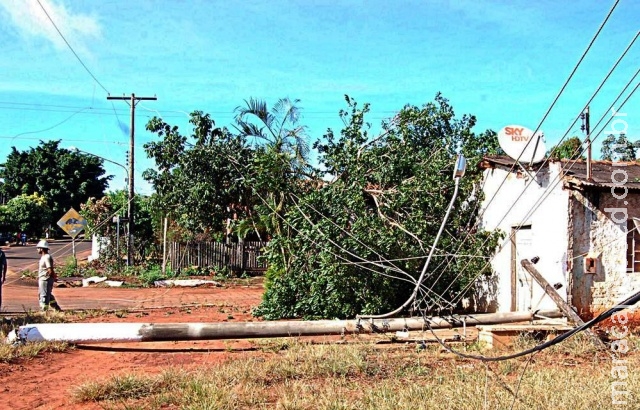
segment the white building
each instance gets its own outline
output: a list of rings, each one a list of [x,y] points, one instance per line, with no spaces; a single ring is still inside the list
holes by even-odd
[[[491,300],[492,309],[502,312],[517,311],[555,310],[557,306],[520,264],[521,259],[540,258],[535,267],[564,299],[572,305],[581,316],[588,317],[608,308],[640,289],[640,237],[633,218],[640,218],[640,163],[593,161],[591,181],[587,178],[585,161],[551,161],[535,165],[530,170],[515,164],[513,159],[503,156],[491,156],[484,159],[480,165],[484,173],[482,221],[486,230],[500,229],[506,235],[492,261],[492,285],[488,279],[478,288],[479,294],[488,293],[479,299]]]

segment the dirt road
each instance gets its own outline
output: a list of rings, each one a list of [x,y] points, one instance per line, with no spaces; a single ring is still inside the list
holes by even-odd
[[[102,380],[115,375],[138,373],[157,373],[168,367],[186,369],[191,369],[240,357],[245,350],[253,348],[250,341],[200,341],[195,342],[106,344],[97,346],[78,346],[63,353],[41,353],[33,359],[22,359],[9,363],[0,363],[0,402],[14,409],[98,409],[103,407],[93,403],[77,404],[73,398],[73,388],[89,381]],[[74,321],[99,323],[110,322],[140,322],[151,323],[251,321],[258,320],[250,315],[252,308],[259,304],[263,290],[262,282],[258,279],[246,284],[224,284],[220,287],[194,288],[118,288],[102,287],[54,288],[54,294],[62,308],[67,311],[78,310],[87,311],[86,316],[79,315]],[[19,273],[12,272],[3,288],[3,300],[2,313],[18,314],[31,310],[38,310],[37,284],[35,280],[22,280]],[[99,310],[112,310],[108,314]]]

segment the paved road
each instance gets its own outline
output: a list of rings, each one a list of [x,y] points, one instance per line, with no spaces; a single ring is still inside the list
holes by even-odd
[[[63,310],[129,310],[200,305],[222,306],[226,305],[257,306],[260,302],[263,291],[261,284],[256,286],[236,288],[127,288],[87,287],[54,288],[53,293]],[[39,310],[37,280],[20,280],[24,270],[36,271],[39,258],[34,243],[26,246],[3,247],[8,258],[9,272],[2,293],[2,313],[19,313]],[[71,240],[50,242],[51,253],[59,264],[72,254]],[[87,242],[76,242],[76,254],[79,261],[86,260],[90,252],[91,243]]]
[[[36,247],[36,243],[30,243],[25,246],[20,246],[2,247],[7,257],[9,270],[16,275],[10,275],[10,277],[20,277],[23,270],[37,271],[37,266],[40,256],[37,252]],[[60,239],[53,241],[49,241],[50,248],[50,252],[57,264],[64,263],[73,253],[73,245],[71,239]],[[80,259],[80,255],[88,255],[91,249],[91,242],[87,241],[76,241],[75,246],[76,254]]]
[[[263,291],[261,285],[241,288],[114,288],[101,287],[54,288],[53,294],[63,310],[133,310],[189,306],[257,306],[260,302]],[[3,294],[2,313],[19,313],[38,310],[38,295],[37,282],[25,284],[19,284],[15,283],[3,286]]]

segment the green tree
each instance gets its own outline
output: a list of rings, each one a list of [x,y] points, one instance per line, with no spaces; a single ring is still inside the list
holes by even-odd
[[[498,144],[495,132],[473,133],[476,117],[465,115],[457,119],[448,101],[438,94],[435,101],[421,107],[407,106],[390,122],[384,123],[382,134],[372,139],[365,121],[368,105],[360,107],[351,98],[345,97],[350,110],[339,113],[346,125],[338,137],[331,130],[313,146],[319,151],[321,164],[332,179],[320,189],[315,189],[300,197],[289,197],[294,204],[284,217],[294,236],[275,235],[267,250],[269,264],[267,288],[262,301],[255,314],[271,319],[286,317],[351,317],[361,313],[381,313],[402,305],[413,289],[412,281],[418,277],[428,250],[435,237],[454,189],[452,175],[456,152],[460,149],[471,164],[477,164],[482,156],[497,152]],[[492,254],[500,235],[477,231],[477,208],[482,195],[474,194],[483,175],[471,165],[460,185],[460,195],[438,248],[447,250],[432,259],[425,302],[431,309],[443,303],[435,294],[451,299],[485,269],[484,256]],[[475,258],[451,258],[447,253],[479,256]],[[281,248],[290,253],[286,258],[281,255]]]
[[[117,224],[113,222],[113,216],[123,217],[126,213],[128,200],[128,194],[124,189],[109,193],[100,199],[92,198],[82,205],[80,213],[87,219],[87,232],[107,239],[110,246],[101,254],[101,258],[106,261],[114,261],[119,257],[126,254],[126,238],[125,223],[121,223],[121,229],[118,239]],[[154,236],[154,227],[159,225],[157,220],[153,216],[150,204],[151,198],[146,196],[134,195],[135,247],[140,258],[149,253],[157,242]],[[121,247],[117,249],[118,242]]]
[[[585,156],[583,155],[582,142],[579,137],[573,136],[560,144],[553,147],[547,152],[547,156],[555,160],[567,159],[572,160],[585,159]]]
[[[612,134],[608,135],[603,142],[601,150],[601,157],[603,160],[616,161],[636,161],[636,152],[640,147],[640,141],[633,142],[629,141],[625,134],[621,133],[617,137]]]
[[[267,147],[265,151],[281,154],[280,158],[288,163],[287,170],[304,174],[308,169],[308,157],[309,151],[307,130],[306,126],[300,124],[301,116],[300,99],[295,99],[283,98],[278,100],[270,111],[265,101],[251,98],[249,102],[245,100],[245,106],[236,106],[236,127],[242,136],[248,139],[255,139],[258,146],[263,145]]]
[[[246,181],[245,174],[253,156],[252,150],[247,146],[244,137],[232,135],[226,128],[216,127],[209,114],[205,114],[200,111],[193,111],[190,121],[193,126],[193,133],[189,136],[182,135],[177,126],[172,126],[156,116],[147,123],[147,130],[157,134],[162,140],[148,143],[144,146],[147,155],[155,161],[157,169],[146,170],[142,176],[153,185],[156,193],[151,199],[151,203],[155,210],[169,217],[182,233],[182,239],[192,239],[199,234],[204,234],[210,238],[215,236],[220,237],[225,233],[226,221],[234,212],[243,213],[250,209],[251,190]]]
[[[109,181],[113,176],[105,176],[105,171],[102,166],[102,159],[96,157],[73,152],[59,147],[60,140],[45,142],[41,141],[37,147],[24,151],[19,151],[14,147],[0,170],[0,178],[5,179],[2,188],[3,192],[9,199],[24,194],[30,195],[36,192],[44,197],[52,212],[51,217],[57,221],[71,207],[77,209],[90,197],[102,197]],[[48,221],[55,224],[55,220]]]
[[[4,210],[0,213],[2,216],[3,224],[11,229],[11,231],[17,231],[24,232],[33,237],[42,237],[45,229],[49,224],[52,218],[52,213],[45,198],[36,193],[31,195],[22,194],[8,201],[7,205],[3,206]]]
[[[309,150],[307,128],[301,124],[302,110],[297,99],[281,98],[270,110],[266,102],[251,98],[245,105],[236,108],[236,128],[242,136],[254,142],[255,152],[250,179],[253,191],[255,211],[250,218],[239,222],[238,227],[245,230],[249,227],[254,227],[257,232],[264,231],[270,237],[291,237],[292,233],[289,226],[283,223],[284,216],[291,207],[290,195],[299,195],[309,189],[312,182],[316,180],[316,172],[308,163]],[[280,247],[280,256],[286,265],[290,264],[289,257],[291,253],[284,248],[284,242],[277,242]]]

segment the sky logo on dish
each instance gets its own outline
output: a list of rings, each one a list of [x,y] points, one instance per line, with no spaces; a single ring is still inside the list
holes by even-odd
[[[524,127],[505,127],[505,134],[511,136],[511,141],[525,142],[529,140],[529,136],[525,135],[523,135]]]

